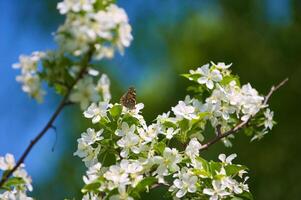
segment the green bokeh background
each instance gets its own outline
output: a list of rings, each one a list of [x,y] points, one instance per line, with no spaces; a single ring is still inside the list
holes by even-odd
[[[280,123],[262,141],[250,143],[249,138],[239,135],[235,140],[233,148],[229,149],[219,144],[204,153],[207,158],[216,160],[220,152],[232,153],[236,152],[238,156],[236,162],[246,165],[250,168],[250,188],[256,200],[297,200],[301,198],[301,174],[300,145],[301,137],[299,128],[301,121],[300,113],[301,93],[301,2],[297,0],[288,1],[290,12],[287,18],[271,18],[267,13],[268,6],[273,6],[273,1],[246,0],[242,1],[236,0],[204,1],[198,0],[185,2],[180,0],[168,1],[155,1],[151,3],[154,7],[148,8],[149,4],[132,0],[122,0],[118,3],[135,14],[130,17],[133,27],[134,41],[123,57],[118,57],[115,61],[101,63],[101,70],[109,74],[112,81],[112,89],[113,101],[117,101],[129,85],[134,85],[137,89],[138,101],[145,103],[144,115],[149,123],[156,115],[167,111],[181,99],[185,97],[188,81],[177,75],[211,61],[233,63],[232,70],[241,77],[242,84],[249,82],[263,94],[267,93],[271,85],[280,81],[286,77],[290,79],[287,85],[274,95],[270,102],[270,106],[275,112],[275,120]],[[51,178],[46,181],[40,180],[35,181],[33,196],[44,200],[63,199],[64,197],[80,199],[80,189],[83,184],[82,180],[85,170],[80,159],[72,156],[77,144],[76,140],[88,125],[83,119],[80,110],[76,108],[68,108],[63,115],[63,119],[66,147],[54,172],[44,172],[53,174]],[[62,20],[55,9],[55,1],[43,1],[41,9],[37,15],[36,21],[46,33],[52,31],[48,28],[59,24]]]

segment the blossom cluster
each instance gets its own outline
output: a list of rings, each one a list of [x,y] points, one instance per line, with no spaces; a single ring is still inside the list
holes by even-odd
[[[273,123],[273,114],[264,103],[264,98],[249,84],[241,86],[237,77],[232,75],[228,65],[221,63],[216,64],[212,63],[191,71],[183,76],[195,82],[196,86],[189,87],[197,93],[192,97],[187,95],[185,100],[181,101],[168,112],[158,116],[152,124],[148,125],[141,114],[144,104],[138,103],[133,110],[117,103],[113,104],[108,101],[103,101],[91,104],[83,113],[85,117],[91,120],[92,124],[81,136],[78,140],[78,148],[74,155],[79,156],[84,162],[87,168],[86,174],[83,178],[85,185],[82,191],[86,194],[82,199],[91,199],[103,196],[107,199],[139,199],[141,192],[154,189],[158,183],[169,187],[168,193],[175,198],[182,198],[191,199],[200,197],[212,200],[233,198],[242,196],[251,199],[248,187],[246,173],[248,168],[231,162],[236,156],[236,153],[227,157],[223,153],[219,155],[219,162],[205,160],[200,154],[204,147],[204,142],[210,132],[210,126],[221,134],[232,129],[240,122],[249,121],[251,126],[263,128],[259,132],[271,130]],[[259,138],[255,129],[251,136]],[[230,144],[229,138],[224,139],[225,144]]]
[[[194,70],[190,70],[190,74],[184,74],[188,79],[197,83],[197,86],[190,87],[195,91],[203,93],[199,99],[189,99],[185,101],[185,105],[182,101],[174,108],[179,109],[186,109],[191,106],[195,108],[190,110],[189,114],[193,116],[197,116],[199,112],[204,113],[203,117],[211,122],[212,127],[220,126],[220,127],[223,132],[231,130],[239,121],[246,122],[250,121],[252,117],[251,123],[258,125],[258,127],[264,127],[251,139],[253,140],[258,138],[262,133],[266,133],[273,128],[274,121],[273,120],[273,113],[264,102],[264,97],[260,95],[257,90],[252,87],[250,83],[240,86],[240,82],[237,76],[232,75],[230,70],[231,64],[227,65],[223,63],[216,64],[211,61],[211,65],[207,64]],[[259,113],[260,112],[262,118],[252,118]],[[225,139],[225,144],[231,145],[227,139]],[[210,95],[202,95],[207,92]],[[263,121],[263,123],[259,123],[259,121]]]
[[[75,85],[73,93],[70,97],[70,102],[79,103],[83,110],[92,102],[97,102],[101,100],[109,100],[111,97],[108,91],[109,83],[109,78],[105,75],[96,83],[95,78],[100,74],[91,63],[91,60],[100,60],[105,58],[112,59],[116,48],[122,55],[125,48],[129,47],[133,38],[131,34],[131,27],[126,12],[115,4],[110,0],[65,0],[58,3],[57,7],[60,13],[66,16],[64,24],[60,26],[54,35],[55,39],[59,47],[58,49],[44,52],[35,52],[29,56],[21,55],[18,63],[13,67],[21,70],[21,75],[17,76],[17,81],[21,83],[23,91],[27,93],[41,103],[46,92],[42,87],[43,80],[58,93],[65,96],[67,92],[72,87],[74,82],[79,82]],[[77,77],[82,79],[78,81]]]
[[[3,189],[7,190],[2,193],[0,191],[0,199],[3,200],[33,200],[33,198],[27,196],[27,191],[32,191],[31,179],[24,168],[25,166],[24,164],[20,164],[22,165],[13,173],[13,177],[9,178],[7,182],[3,185]],[[13,155],[8,153],[4,157],[0,157],[0,170],[2,170],[4,174],[8,172],[10,170],[15,166],[15,160]]]
[[[40,60],[45,56],[45,53],[41,52],[33,52],[31,56],[21,55],[19,59],[20,63],[13,64],[13,68],[17,69],[21,69],[21,75],[16,76],[16,80],[22,84],[22,90],[27,93],[38,101],[41,102],[43,101],[43,96],[45,95],[45,91],[41,88],[41,80],[38,74],[38,68]]]
[[[61,14],[66,14],[66,20],[64,24],[60,26],[56,34],[55,39],[61,47],[61,50],[72,54],[78,56],[88,51],[91,44],[95,44],[95,59],[109,58],[113,58],[115,46],[120,52],[123,53],[125,47],[129,46],[132,40],[131,27],[128,22],[128,17],[123,9],[114,4],[110,4],[102,10],[97,9],[97,0],[87,0],[83,1],[75,0],[65,0],[57,5],[58,8]]]

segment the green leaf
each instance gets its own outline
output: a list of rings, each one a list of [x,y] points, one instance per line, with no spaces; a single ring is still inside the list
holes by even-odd
[[[110,113],[113,118],[117,118],[121,115],[122,111],[122,107],[123,109],[122,105],[115,105],[110,109]]]
[[[163,154],[164,150],[165,150],[166,146],[165,142],[161,141],[161,142],[156,143],[154,147],[154,150],[159,154]]]
[[[193,171],[195,174],[196,175],[203,177],[209,177],[212,175],[205,170],[203,168],[202,170],[198,169],[194,169]]]
[[[64,86],[60,84],[54,84],[55,91],[59,94],[63,95],[66,94],[67,90],[67,87]]]
[[[9,179],[5,182],[4,187],[11,188],[9,187],[20,185],[25,184],[25,180],[24,182],[23,178],[19,177],[13,177]]]
[[[231,200],[244,200],[242,198],[238,197],[235,197],[231,198]]]
[[[185,119],[182,120],[178,122],[179,126],[182,131],[185,131],[189,129],[189,120]]]
[[[202,163],[202,166],[205,171],[206,172],[211,175],[210,168],[208,161],[204,159],[201,157],[196,157],[196,160]]]
[[[102,200],[106,200],[110,199],[111,196],[118,194],[118,189],[117,188],[112,190],[104,197],[104,199]]]
[[[202,119],[209,114],[206,112],[204,112],[199,114],[199,118],[198,119],[194,119],[190,121],[190,129],[187,133],[187,135],[189,138],[193,138],[194,137],[198,138],[198,140],[202,142],[204,139],[204,137],[202,133],[204,132],[206,121]]]
[[[240,86],[240,81],[238,76],[236,75],[229,75],[222,78],[224,79],[221,81],[222,86],[223,85],[228,85],[231,81],[235,81],[238,86]]]
[[[10,171],[11,170],[5,170],[2,175],[2,177],[7,177]]]
[[[237,175],[239,172],[239,171],[243,170],[247,170],[249,169],[245,166],[239,165],[227,165],[224,167],[226,171],[226,174],[229,176]]]
[[[220,171],[222,167],[222,163],[211,161],[209,163],[211,172],[212,174],[216,174],[215,173]]]
[[[189,138],[193,139],[191,138],[196,138],[201,142],[205,141],[204,140],[204,138],[203,134],[199,133],[193,133],[195,134],[191,134],[190,133]]]
[[[175,129],[177,128],[176,124],[172,123],[174,122],[168,121],[167,120],[163,122],[163,125],[166,127],[171,127]]]
[[[91,183],[84,186],[81,191],[82,193],[93,192],[91,191],[96,192],[97,192],[97,191],[101,185],[101,182],[100,181],[96,181],[96,182]]]
[[[194,86],[189,86],[187,87],[187,91],[190,92],[199,93],[200,91],[199,87],[200,88],[203,88],[198,86],[192,85]]]
[[[197,81],[198,79],[201,75],[199,74],[182,74],[180,75],[188,79],[193,81]]]
[[[241,199],[244,200],[254,200],[254,198],[252,194],[250,192],[244,191],[242,194],[236,195],[236,197]]]
[[[94,3],[94,7],[96,11],[103,10],[109,5],[116,2],[116,0],[98,0],[100,1],[97,1]]]
[[[152,185],[157,182],[157,179],[153,177],[146,177],[148,178],[144,178],[142,181],[141,180],[135,188],[130,191],[130,196],[136,198],[134,199],[139,199],[140,197],[140,193],[144,192],[147,188],[148,187]]]
[[[139,120],[132,116],[128,114],[126,114],[125,116],[124,114],[123,121],[124,122],[128,123],[129,126],[133,125],[133,124],[137,126],[141,125],[140,124]]]
[[[254,135],[254,131],[255,132],[254,128],[250,126],[250,127],[243,128],[245,129],[243,131],[246,136],[250,136]]]
[[[116,163],[116,156],[114,150],[113,151],[108,148],[107,148],[105,152],[104,152],[99,155],[99,159],[101,162],[103,166],[107,166],[108,167]]]

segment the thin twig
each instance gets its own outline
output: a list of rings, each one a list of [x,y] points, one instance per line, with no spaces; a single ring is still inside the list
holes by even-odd
[[[8,173],[4,174],[0,182],[0,189],[8,179],[18,168],[25,160],[34,146],[44,135],[49,129],[53,127],[53,123],[58,116],[66,105],[66,101],[67,103],[72,90],[79,80],[83,77],[86,72],[86,70],[90,61],[91,61],[94,49],[95,48],[90,48],[90,49],[87,53],[83,58],[81,64],[82,69],[81,70],[78,75],[75,79],[74,81],[68,89],[65,95],[61,101],[53,114],[47,123],[37,136],[32,140],[25,150],[22,155],[19,159],[16,164]]]
[[[246,121],[242,121],[233,128],[232,129],[228,131],[223,133],[217,134],[217,136],[205,144],[204,144],[200,150],[201,151],[203,151],[209,148],[209,147],[217,142],[223,138],[224,138],[232,134],[234,134],[236,133],[248,124],[251,118],[250,118]],[[263,105],[267,105],[268,102],[273,93],[275,92],[281,87],[288,81],[288,77],[281,82],[275,86],[272,86],[269,92],[265,97],[263,103]],[[218,128],[217,126],[217,130],[218,132]]]
[[[267,104],[269,100],[273,93],[279,89],[281,87],[288,82],[289,79],[287,78],[285,79],[277,85],[276,86],[272,86],[272,88],[271,88],[269,93],[267,94],[263,103],[265,105]]]

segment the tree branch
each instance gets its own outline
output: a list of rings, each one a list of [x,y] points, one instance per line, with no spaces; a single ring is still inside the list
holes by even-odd
[[[250,118],[246,121],[242,121],[233,128],[230,130],[226,132],[222,133],[220,133],[218,126],[217,128],[217,132],[219,133],[216,137],[212,139],[204,145],[202,147],[200,150],[200,152],[201,152],[209,148],[209,147],[217,142],[223,138],[224,138],[232,134],[234,134],[236,133],[243,128],[248,124],[251,118]],[[263,103],[263,105],[267,105],[268,102],[273,93],[275,92],[285,84],[288,80],[288,77],[281,82],[275,86],[272,86],[269,92],[265,97]]]
[[[270,98],[274,92],[275,92],[281,87],[287,83],[289,79],[287,78],[285,79],[277,85],[276,86],[272,86],[272,88],[271,88],[269,93],[267,94],[263,103],[265,105],[267,104]]]
[[[4,174],[0,182],[0,189],[8,179],[18,168],[25,160],[34,146],[45,134],[49,129],[53,127],[53,123],[66,105],[68,105],[65,103],[69,102],[69,97],[74,87],[77,83],[84,75],[86,72],[89,62],[91,61],[94,50],[94,48],[90,47],[90,49],[87,53],[83,58],[81,62],[81,66],[82,68],[72,84],[71,84],[62,100],[61,101],[53,114],[47,123],[44,127],[39,133],[30,143],[25,150],[22,155],[16,163],[16,164],[8,173]]]

